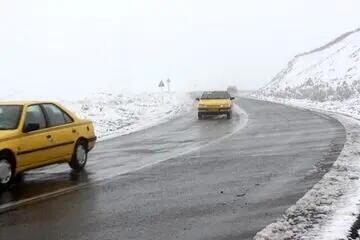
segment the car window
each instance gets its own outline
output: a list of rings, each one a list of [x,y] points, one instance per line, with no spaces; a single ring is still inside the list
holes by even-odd
[[[228,92],[220,91],[215,91],[213,92],[204,92],[201,98],[202,99],[226,99],[230,98],[230,94]]]
[[[64,116],[66,124],[67,123],[72,123],[73,121],[71,117],[66,113],[64,111]]]
[[[73,121],[70,116],[58,107],[52,104],[43,104],[43,106],[48,118],[50,128],[51,127],[61,125],[73,122]]]
[[[22,106],[16,105],[0,105],[0,130],[5,130],[16,129],[19,123],[20,115],[21,117]]]
[[[46,120],[44,116],[43,112],[40,106],[38,105],[32,105],[27,108],[26,113],[25,122],[25,126],[28,124],[32,123],[39,124],[41,129],[46,127]]]

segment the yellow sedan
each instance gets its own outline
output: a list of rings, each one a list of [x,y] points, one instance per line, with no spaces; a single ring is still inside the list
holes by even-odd
[[[232,109],[233,105],[232,100],[234,100],[234,97],[230,97],[232,96],[226,91],[212,91],[208,92],[204,92],[201,97],[196,99],[199,101],[198,108],[198,118],[201,120],[204,116],[211,115],[226,115],[227,119],[231,119],[232,115]]]
[[[72,113],[59,104],[52,102],[6,102],[0,104],[0,190],[4,189],[9,186],[16,175],[28,170],[52,164],[59,163],[68,162],[71,168],[78,171],[83,169],[86,165],[88,153],[95,146],[96,138],[92,121],[79,119]]]

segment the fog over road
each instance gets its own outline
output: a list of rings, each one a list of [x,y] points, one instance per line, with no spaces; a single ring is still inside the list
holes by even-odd
[[[25,176],[25,181],[0,197],[0,204],[5,204],[79,184],[86,184],[83,188],[57,197],[34,203],[0,214],[0,239],[142,239],[150,240],[157,239],[251,239],[259,231],[279,217],[320,180],[339,155],[345,141],[345,132],[341,124],[335,120],[314,113],[277,104],[247,99],[239,99],[235,102],[247,113],[248,119],[246,127],[244,120],[245,114],[234,114],[233,120],[219,119],[210,119],[198,121],[194,112],[170,122],[140,132],[99,143],[96,149],[90,156],[87,172],[80,174],[70,174],[66,166],[31,172]],[[95,184],[100,179],[107,180]]]

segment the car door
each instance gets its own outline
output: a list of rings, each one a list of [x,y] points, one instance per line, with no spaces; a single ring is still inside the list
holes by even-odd
[[[73,153],[75,143],[76,139],[76,132],[73,126],[73,121],[69,115],[58,106],[54,104],[50,103],[45,103],[47,104],[42,104],[42,109],[43,107],[47,120],[49,133],[53,142],[53,146],[54,146],[51,150],[51,154],[53,157],[54,161],[67,160],[70,158]]]
[[[46,127],[46,119],[41,106],[36,104],[28,106],[25,111],[25,119],[22,128],[23,130],[29,124],[39,124],[39,129],[29,132],[24,132],[19,140],[17,157],[18,161],[18,168],[29,168],[39,166],[52,159],[51,152],[50,148],[52,144],[51,139]]]

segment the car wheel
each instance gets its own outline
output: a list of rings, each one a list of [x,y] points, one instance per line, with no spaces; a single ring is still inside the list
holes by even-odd
[[[203,119],[203,114],[202,113],[198,113],[198,119],[201,120]]]
[[[14,173],[10,162],[6,156],[0,155],[0,191],[2,191],[8,188],[12,182]]]
[[[232,117],[232,113],[230,112],[228,113],[227,114],[227,119],[231,119]]]
[[[84,141],[78,141],[75,146],[73,155],[71,160],[69,163],[70,167],[75,170],[78,171],[82,170],[85,166],[87,161],[88,153],[87,143]]]

